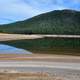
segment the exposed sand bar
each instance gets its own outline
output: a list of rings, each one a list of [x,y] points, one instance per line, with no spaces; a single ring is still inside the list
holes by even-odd
[[[26,39],[34,39],[47,37],[60,38],[80,38],[80,35],[37,35],[39,34],[34,35],[30,35],[18,34],[12,34],[0,33],[0,41],[4,41],[13,40]]]
[[[0,33],[0,41],[4,41],[13,40],[26,39],[34,39],[39,38],[43,38],[43,36],[37,35],[28,35],[16,34],[6,34]]]
[[[44,37],[48,37],[59,38],[80,38],[80,35],[43,35]]]

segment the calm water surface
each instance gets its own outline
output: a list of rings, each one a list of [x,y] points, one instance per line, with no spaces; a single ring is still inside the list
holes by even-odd
[[[3,44],[0,44],[0,54],[9,54],[7,53],[14,54],[33,54],[31,52],[23,49],[18,48],[11,46]]]

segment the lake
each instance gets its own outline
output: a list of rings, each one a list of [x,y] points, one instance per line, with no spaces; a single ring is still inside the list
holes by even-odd
[[[0,44],[0,54],[32,54],[32,52],[22,49],[11,46],[3,44]]]

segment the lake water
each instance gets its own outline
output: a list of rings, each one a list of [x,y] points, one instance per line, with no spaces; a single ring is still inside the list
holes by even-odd
[[[11,46],[3,44],[0,44],[0,54],[33,54],[31,52],[23,49],[18,48]]]

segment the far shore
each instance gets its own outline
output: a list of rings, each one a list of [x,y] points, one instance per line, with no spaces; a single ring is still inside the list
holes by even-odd
[[[4,33],[0,33],[0,41],[5,41],[14,40],[27,39],[35,39],[48,37],[57,38],[80,38],[80,35],[56,35],[42,34],[30,34],[32,35],[24,34],[12,34]]]

